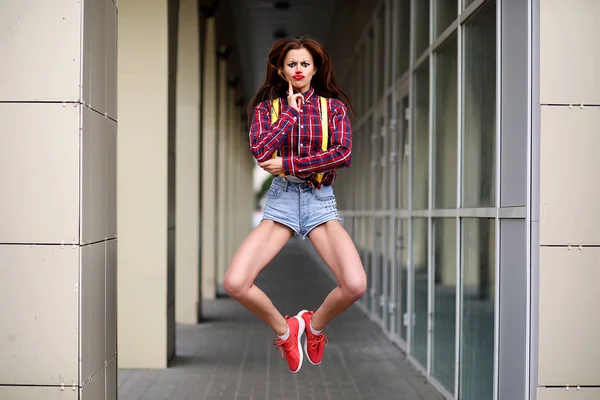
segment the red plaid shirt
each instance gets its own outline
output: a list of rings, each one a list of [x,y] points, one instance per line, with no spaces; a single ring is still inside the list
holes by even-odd
[[[279,151],[278,155],[283,158],[283,167],[285,175],[292,175],[305,180],[313,187],[319,188],[323,185],[332,185],[336,178],[335,169],[351,166],[352,130],[346,106],[338,99],[327,99],[328,109],[328,122],[329,140],[328,151],[321,151],[322,133],[319,98],[312,87],[304,95],[305,100],[299,112],[288,106],[286,97],[280,101],[281,107],[277,121],[271,126],[272,100],[263,101],[255,108],[250,133],[250,148],[253,155],[259,163],[268,160],[275,151]],[[317,173],[324,173],[320,184],[316,179]]]

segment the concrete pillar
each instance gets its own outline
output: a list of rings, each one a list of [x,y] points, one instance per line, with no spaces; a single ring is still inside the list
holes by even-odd
[[[234,242],[233,233],[235,230],[234,207],[235,209],[235,193],[234,175],[235,177],[234,164],[235,160],[234,153],[233,141],[236,136],[239,117],[238,108],[235,104],[235,93],[233,89],[230,89],[230,95],[228,101],[228,107],[231,112],[228,119],[227,145],[231,156],[227,158],[226,164],[227,174],[227,230],[226,251],[228,263],[231,262],[236,250]]]
[[[533,166],[538,159],[535,149],[539,144],[539,196],[534,190],[532,201],[539,206],[539,216],[534,208],[532,219],[532,244],[536,242],[539,231],[539,271],[533,270],[533,277],[539,272],[539,326],[532,342],[539,346],[537,400],[600,399],[600,376],[597,365],[600,352],[598,337],[600,322],[596,317],[600,294],[598,289],[600,249],[600,190],[597,183],[600,172],[600,160],[597,153],[600,146],[600,80],[597,72],[600,49],[596,43],[599,31],[600,3],[589,0],[565,2],[547,0],[533,3],[539,10],[539,90],[539,96],[532,99],[541,105],[535,111],[534,129],[539,126],[541,134],[535,134],[533,140]],[[569,386],[580,385],[582,389],[564,390]],[[533,248],[532,253],[534,267],[537,253]],[[575,42],[568,37],[578,37]]]
[[[116,101],[116,34],[117,6],[111,1],[38,2],[15,0],[0,2],[0,44],[5,62],[0,64],[0,119],[2,126],[0,137],[0,175],[2,199],[0,210],[0,315],[0,399],[62,399],[67,400],[99,398],[113,400],[117,399],[116,298],[116,152],[117,124]]]
[[[245,232],[242,240],[253,230],[253,215],[255,207],[255,196],[253,186],[253,176],[254,160],[249,151],[249,139],[245,138],[244,142],[246,146],[245,167],[245,185],[246,183],[245,192],[246,192],[245,196],[244,223],[245,221],[244,232]],[[243,132],[241,134],[244,139]]]
[[[240,238],[241,232],[241,221],[243,194],[242,189],[242,180],[243,170],[242,165],[243,156],[241,150],[241,144],[242,140],[239,127],[234,130],[233,144],[234,164],[234,175],[232,181],[234,185],[234,206],[232,215],[234,220],[233,232],[233,238],[234,252],[239,248],[241,242]]]
[[[176,225],[176,322],[187,324],[197,324],[199,319],[200,297],[199,277],[200,259],[199,251],[200,229],[200,89],[199,19],[197,0],[180,0],[178,42],[177,108],[177,131],[176,140],[177,144]]]
[[[216,174],[218,178],[217,183],[218,190],[217,197],[217,223],[218,241],[217,248],[218,252],[217,263],[217,274],[216,281],[218,286],[221,287],[223,283],[225,271],[228,263],[228,258],[226,253],[227,227],[227,200],[226,196],[227,190],[227,159],[231,157],[229,151],[227,138],[229,102],[228,98],[227,77],[227,62],[225,58],[218,61],[218,109],[218,157]]]
[[[254,160],[249,151],[249,138],[244,135],[242,130],[241,134],[244,139],[245,149],[246,154],[245,159],[246,164],[245,169],[246,194],[244,222],[245,220],[245,232],[243,239],[253,230],[253,215],[255,207],[255,201],[254,203],[255,196],[253,186],[253,176]]]
[[[217,82],[216,37],[214,16],[207,20],[205,42],[204,46],[205,52],[203,59],[202,116],[202,169],[201,242],[201,278],[202,282],[201,291],[202,299],[212,299],[216,298],[217,226],[216,227],[217,217],[215,213],[217,194],[217,107]]]
[[[165,368],[173,350],[173,327],[174,323],[173,302],[173,271],[168,271],[169,251],[169,229],[173,233],[174,227],[172,204],[173,192],[173,171],[169,172],[169,155],[173,164],[173,150],[168,141],[174,142],[174,123],[169,117],[169,104],[174,104],[173,78],[169,79],[169,74],[173,75],[173,62],[169,63],[169,53],[173,54],[173,45],[169,43],[169,2],[165,0],[149,0],[143,1],[121,0],[119,4],[118,71],[119,136],[118,141],[118,190],[119,252],[118,256],[119,332],[119,368]]]
[[[253,166],[251,166],[252,157],[249,150],[249,138],[245,131],[243,122],[240,115],[238,114],[236,134],[238,161],[238,170],[237,183],[238,187],[237,206],[236,231],[238,232],[237,239],[237,246],[241,245],[243,241],[249,233],[249,229],[251,226],[251,217],[254,207],[254,198],[252,186],[252,181],[253,177],[252,170]]]

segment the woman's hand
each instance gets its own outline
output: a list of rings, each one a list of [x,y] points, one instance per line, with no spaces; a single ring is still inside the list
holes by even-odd
[[[284,173],[283,166],[283,161],[281,157],[275,157],[277,158],[272,158],[268,160],[258,164],[262,169],[269,173],[273,175],[277,175],[282,174]]]
[[[300,108],[304,101],[304,96],[300,93],[298,93],[294,94],[293,89],[291,82],[291,81],[288,80],[289,85],[288,94],[288,105],[295,109],[296,111],[300,112]]]

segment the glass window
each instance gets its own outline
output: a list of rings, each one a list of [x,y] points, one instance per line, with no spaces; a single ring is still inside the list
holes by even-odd
[[[374,210],[375,208],[374,200],[372,194],[375,189],[374,176],[374,169],[370,167],[374,157],[375,145],[377,144],[372,141],[373,129],[372,125],[373,121],[372,116],[369,116],[364,125],[365,145],[365,157],[367,161],[365,171],[366,178],[367,182],[365,194],[366,198],[366,210]]]
[[[377,151],[375,160],[377,166],[376,170],[378,173],[378,195],[377,208],[380,210],[384,210],[388,209],[389,197],[389,187],[387,175],[389,169],[387,165],[388,156],[386,152],[387,148],[386,142],[389,140],[389,135],[386,134],[385,118],[383,112],[378,116],[376,132],[378,137],[377,140]]]
[[[374,244],[374,219],[368,216],[365,220],[365,228],[366,250],[366,258],[365,269],[367,280],[368,289],[366,297],[366,303],[367,309],[371,310],[375,300],[376,299],[370,295],[375,289],[375,284],[376,282],[373,278],[374,270],[375,272],[373,259],[375,247]]]
[[[458,0],[435,0],[435,33],[436,37],[443,33],[448,26],[457,18],[458,14],[457,3],[458,5]]]
[[[357,246],[363,267],[368,272],[367,263],[367,258],[365,248],[366,250],[365,241],[365,235],[364,233],[365,229],[364,225],[365,217],[356,217],[356,222]],[[368,292],[360,298],[360,303],[366,306],[368,296]],[[369,275],[367,273],[367,280],[369,279]]]
[[[407,306],[408,302],[408,292],[407,288],[408,278],[408,245],[409,223],[408,219],[398,219],[397,234],[396,240],[397,280],[396,286],[397,292],[397,308],[400,312],[396,322],[397,322],[398,326],[396,331],[400,333],[400,337],[405,341],[407,340],[407,330],[408,310]]]
[[[395,14],[392,12],[393,8],[393,1],[387,1],[385,6],[386,14],[386,52],[388,55],[388,60],[386,68],[387,72],[386,79],[386,85],[387,87],[391,86],[394,82],[394,74],[395,72],[392,67],[393,63],[393,59],[396,55],[394,53],[394,30],[396,25],[396,21],[394,20]]]
[[[397,76],[398,78],[408,71],[410,60],[410,30],[411,0],[399,0],[397,3],[397,15],[398,37],[396,50],[398,59],[397,66]]]
[[[397,134],[398,130],[397,123],[397,116],[395,121],[393,118],[394,104],[391,94],[386,97],[385,105],[386,111],[386,117],[385,121],[386,125],[386,138],[387,146],[385,156],[387,175],[386,182],[388,187],[386,189],[386,210],[392,210],[397,209],[398,200],[397,197],[397,190],[395,194],[392,190],[393,190],[394,179],[397,183],[397,169],[396,165],[397,157],[392,157],[392,155],[395,151],[395,147],[398,139]]]
[[[415,103],[413,113],[414,129],[412,149],[413,167],[413,209],[428,209],[428,184],[429,162],[429,62],[426,60],[419,68],[415,74]]]
[[[428,318],[428,237],[427,224],[428,220],[425,218],[413,218],[412,254],[414,275],[413,296],[413,328],[412,353],[422,366],[427,366]]]
[[[382,4],[377,13],[377,41],[376,45],[377,63],[377,68],[376,72],[377,76],[377,88],[375,98],[378,99],[383,95],[385,72],[388,67],[385,62],[385,36],[386,32],[385,27],[385,4]]]
[[[374,94],[375,90],[374,85],[375,80],[374,77],[375,54],[374,49],[376,47],[376,43],[374,41],[374,29],[372,25],[368,32],[367,49],[366,57],[367,59],[367,72],[366,79],[367,77],[366,88],[367,92],[366,109],[365,111],[370,109],[373,105],[374,101]]]
[[[494,336],[494,301],[495,279],[495,238],[494,219],[474,218],[465,218],[462,222],[463,241],[462,252],[462,309],[460,390],[459,398],[465,400],[491,400],[493,396]]]
[[[365,79],[364,66],[364,59],[365,55],[364,50],[364,45],[361,45],[359,52],[355,57],[356,73],[354,74],[355,84],[355,99],[356,113],[358,114],[358,118],[363,115],[364,91],[364,83]]]
[[[400,202],[399,208],[406,210],[409,208],[409,179],[410,173],[409,166],[410,156],[410,147],[408,125],[408,121],[406,117],[406,111],[409,107],[409,99],[406,95],[399,104],[398,117],[399,115],[398,128],[398,163],[399,171],[398,175],[399,183],[398,187]]]
[[[456,195],[457,191],[457,115],[458,111],[457,100],[457,36],[454,34],[437,49],[434,55],[436,75],[435,98],[434,143],[434,208],[457,208],[457,203]]]
[[[464,32],[464,46],[465,50],[463,80],[464,84],[463,91],[464,100],[463,119],[462,157],[463,185],[462,198],[464,207],[488,207],[494,205],[495,190],[496,114],[496,2],[491,0],[466,21]]]
[[[430,2],[429,0],[425,1],[416,1],[416,32],[415,55],[415,59],[418,59],[421,54],[429,47],[429,41]]]
[[[396,217],[388,217],[385,219],[386,231],[386,238],[384,251],[386,262],[386,271],[387,277],[385,287],[387,298],[386,308],[388,311],[384,317],[385,324],[384,327],[387,332],[394,335],[398,332],[395,331],[396,325],[392,323],[397,317],[398,309],[394,307],[398,292],[395,287],[398,279],[396,266],[398,262],[395,252],[397,236],[397,231]]]
[[[463,0],[463,9],[466,9],[470,4],[474,2],[474,0]]]
[[[355,169],[359,184],[364,188],[366,184],[364,171],[367,169],[368,162],[365,160],[364,151],[364,147],[366,146],[364,132],[360,129],[352,136],[356,137],[357,141],[358,148],[357,155],[359,159],[359,167]],[[364,198],[364,191],[352,190],[355,192],[357,208],[359,210],[365,209]],[[353,151],[355,147],[357,146],[353,146]]]
[[[455,357],[455,351],[456,301],[456,223],[456,219],[446,218],[433,219],[433,255],[434,280],[433,331],[432,345],[433,358],[432,374],[450,393],[454,393]]]

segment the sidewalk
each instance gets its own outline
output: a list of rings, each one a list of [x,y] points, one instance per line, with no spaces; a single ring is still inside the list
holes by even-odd
[[[302,368],[296,375],[290,373],[285,362],[272,344],[275,337],[268,327],[231,299],[225,298],[203,303],[206,321],[197,326],[178,326],[177,331],[177,356],[169,369],[156,371],[124,370],[119,372],[119,400],[161,399],[180,400],[262,400],[315,399],[364,400],[387,399],[391,400],[444,399],[405,359],[401,351],[387,339],[378,326],[371,322],[357,307],[353,307],[330,324],[325,331],[329,341],[322,364],[316,367],[305,361]],[[286,247],[258,277],[256,284],[267,293],[283,314],[294,315],[303,308],[316,309],[328,292],[334,287],[334,283],[297,242],[293,239]]]

